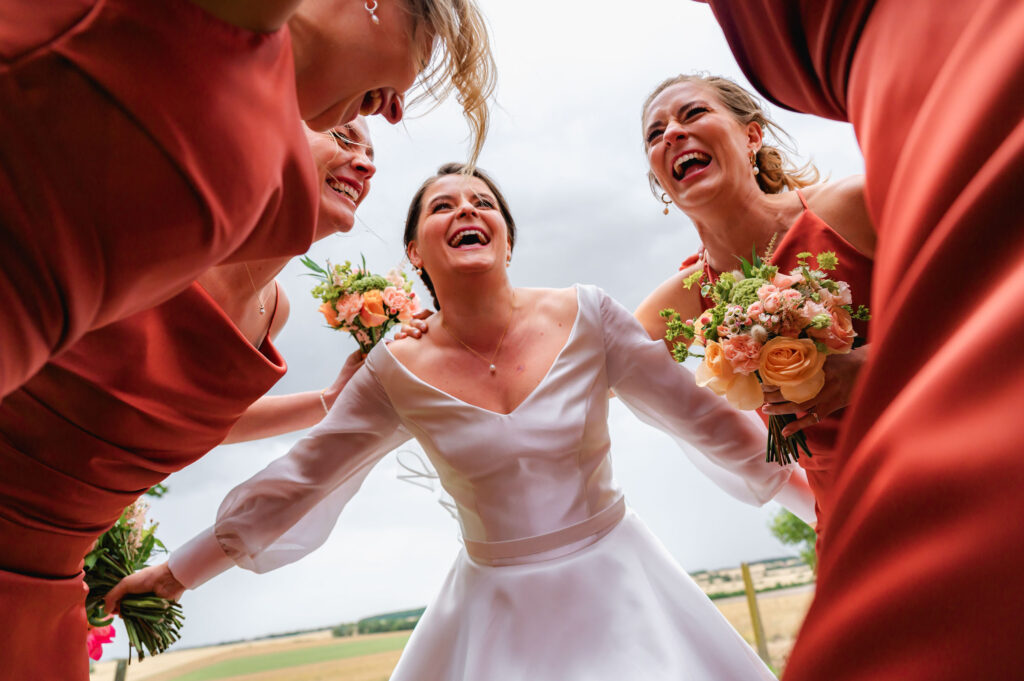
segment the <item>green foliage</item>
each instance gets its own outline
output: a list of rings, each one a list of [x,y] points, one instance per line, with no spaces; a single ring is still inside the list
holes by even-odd
[[[700,270],[694,272],[683,280],[683,284],[686,289],[689,290],[696,284],[700,282],[704,276],[704,272]]]
[[[362,634],[406,630],[414,629],[425,609],[420,607],[419,609],[390,613],[362,619],[357,623],[358,633]]]
[[[816,572],[817,558],[815,546],[817,536],[813,528],[789,511],[783,508],[773,517],[769,525],[771,533],[784,544],[797,546],[800,557]]]
[[[159,482],[158,484],[154,486],[147,490],[146,495],[155,497],[160,498],[164,496],[170,490],[167,486]]]
[[[760,287],[768,283],[766,280],[756,277],[742,280],[736,283],[731,292],[729,302],[741,306],[745,309],[758,300],[757,292]]]

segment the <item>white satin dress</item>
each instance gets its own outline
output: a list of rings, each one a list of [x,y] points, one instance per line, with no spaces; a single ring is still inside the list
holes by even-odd
[[[294,561],[321,545],[374,463],[413,436],[421,443],[457,508],[465,542],[443,586],[420,620],[390,680],[395,681],[622,681],[667,679],[717,681],[775,678],[636,515],[628,509],[612,476],[607,418],[610,388],[640,417],[690,444],[683,449],[728,492],[748,503],[763,504],[788,484],[794,468],[764,463],[765,430],[761,424],[695,384],[691,373],[671,359],[661,342],[651,340],[628,311],[595,287],[577,286],[579,311],[567,342],[543,380],[510,414],[496,413],[462,401],[420,380],[395,359],[383,344],[376,346],[323,421],[284,456],[232,491],[221,505],[216,524],[171,555],[170,566],[176,578],[191,589],[235,564],[260,573]],[[801,492],[807,509],[814,500]]]

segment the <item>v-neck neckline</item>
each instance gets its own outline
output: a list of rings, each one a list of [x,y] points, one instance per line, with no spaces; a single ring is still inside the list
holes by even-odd
[[[535,394],[539,392],[561,360],[567,349],[574,341],[582,314],[582,297],[580,291],[580,287],[576,285],[577,310],[575,318],[567,338],[542,378],[532,390],[517,404],[508,412],[498,412],[466,401],[424,380],[413,372],[394,356],[385,344],[384,351],[391,361],[395,364],[408,376],[418,383],[441,395],[457,403],[494,416],[510,416],[514,414],[533,398]]]

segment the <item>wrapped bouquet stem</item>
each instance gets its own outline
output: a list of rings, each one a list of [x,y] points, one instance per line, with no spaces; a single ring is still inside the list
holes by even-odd
[[[815,256],[807,252],[798,255],[798,266],[785,275],[753,254],[750,262],[740,258],[741,271],[724,273],[714,282],[701,281],[704,275],[701,271],[685,281],[688,288],[700,282],[702,295],[716,303],[694,319],[683,320],[675,310],[667,309],[660,312],[667,321],[666,339],[673,345],[673,354],[679,362],[691,356],[703,357],[695,373],[696,383],[726,397],[737,409],[754,410],[764,405],[763,384],[777,387],[785,400],[799,405],[814,399],[825,385],[824,363],[829,355],[850,353],[857,335],[852,326],[853,319],[869,319],[868,309],[862,306],[853,311],[849,285],[829,278],[827,273],[839,264],[835,253],[825,252]],[[797,417],[787,414],[769,416],[766,460],[785,465],[798,459],[801,451],[808,456],[812,455],[802,431],[786,436],[782,430]]]
[[[85,581],[90,590],[86,599],[86,614],[92,627],[108,627],[114,619],[104,611],[103,600],[110,590],[124,578],[145,567],[154,551],[165,551],[164,545],[155,537],[156,523],[145,526],[146,503],[136,502],[125,510],[115,525],[101,536],[85,560]],[[121,599],[120,612],[129,640],[130,649],[134,648],[139,660],[164,651],[177,640],[184,618],[179,604],[152,594],[130,594]]]

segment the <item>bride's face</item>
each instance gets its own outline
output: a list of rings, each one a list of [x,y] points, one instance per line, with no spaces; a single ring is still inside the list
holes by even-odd
[[[414,266],[424,268],[435,281],[447,273],[481,273],[497,268],[504,269],[510,252],[508,228],[499,208],[498,200],[485,182],[477,178],[457,174],[444,176],[433,182],[423,195],[421,211],[416,230],[416,237],[409,245],[409,257]]]

